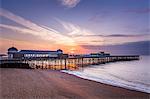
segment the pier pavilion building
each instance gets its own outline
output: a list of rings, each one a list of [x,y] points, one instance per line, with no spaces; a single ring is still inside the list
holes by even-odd
[[[62,54],[63,56],[63,51],[61,49],[55,50],[57,51],[43,50],[22,50],[18,51],[18,49],[14,47],[12,47],[8,49],[8,59],[26,59],[41,58],[57,58],[61,56]]]

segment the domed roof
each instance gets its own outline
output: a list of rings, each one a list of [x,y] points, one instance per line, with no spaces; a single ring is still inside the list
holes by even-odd
[[[57,52],[63,52],[63,50],[59,49],[58,48]]]
[[[18,51],[18,49],[14,47],[12,47],[7,50],[9,51]]]

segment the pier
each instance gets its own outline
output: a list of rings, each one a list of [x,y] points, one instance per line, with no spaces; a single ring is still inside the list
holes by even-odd
[[[13,59],[9,60],[11,59],[0,60],[0,62],[1,68],[8,67],[10,67],[7,65],[13,65],[17,64],[18,66],[27,65],[31,68],[34,69],[44,69],[61,70],[68,70],[66,69],[73,70],[78,69],[78,68],[87,66],[92,65],[97,65],[109,63],[111,62],[126,61],[138,60],[140,59],[139,55],[132,55],[128,56],[111,56],[95,57],[82,57],[66,58],[39,58],[23,59]]]

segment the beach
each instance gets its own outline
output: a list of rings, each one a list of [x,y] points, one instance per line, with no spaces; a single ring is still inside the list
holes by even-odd
[[[27,99],[149,99],[149,94],[147,93],[136,91],[131,90],[123,88],[113,86],[89,80],[84,79],[65,73],[59,72],[61,71],[34,69],[17,69],[1,68],[0,71],[0,99]]]

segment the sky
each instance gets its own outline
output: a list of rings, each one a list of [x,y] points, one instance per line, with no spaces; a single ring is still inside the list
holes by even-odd
[[[86,53],[93,52],[92,48],[85,48],[85,46],[108,46],[125,44],[135,42],[149,41],[150,35],[149,33],[150,29],[149,25],[150,21],[149,15],[150,13],[150,0],[1,0],[0,17],[1,15],[0,26],[0,42],[1,47],[0,49],[0,53],[5,53],[9,47],[14,46],[20,49],[24,49],[47,50],[53,50],[62,49],[66,53]],[[102,48],[97,48],[99,49],[93,51],[99,51]]]

